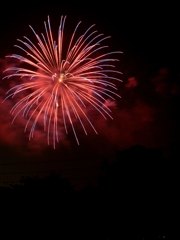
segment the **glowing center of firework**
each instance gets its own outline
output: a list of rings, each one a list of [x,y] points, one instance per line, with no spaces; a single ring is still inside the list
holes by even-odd
[[[60,73],[60,76],[58,80],[59,82],[63,82],[66,76],[63,72],[61,75]]]

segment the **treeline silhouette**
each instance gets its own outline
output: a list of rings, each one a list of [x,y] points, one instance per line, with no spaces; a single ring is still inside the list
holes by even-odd
[[[122,151],[116,151],[117,159],[114,163],[109,163],[105,158],[102,165],[103,174],[98,179],[98,187],[90,186],[76,192],[68,179],[62,179],[59,174],[53,173],[43,179],[37,177],[31,178],[22,178],[19,184],[12,185],[8,188],[0,187],[1,205],[2,218],[6,226],[15,226],[15,230],[6,232],[4,239],[9,239],[17,234],[18,239],[44,239],[119,239],[178,239],[179,229],[179,205],[180,201],[179,190],[180,179],[179,174],[179,169],[177,161],[165,158],[161,149],[148,149],[138,145]]]

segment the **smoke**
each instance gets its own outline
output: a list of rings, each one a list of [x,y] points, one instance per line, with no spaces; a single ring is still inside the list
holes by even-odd
[[[154,77],[149,78],[153,85],[153,92],[149,91],[149,98],[154,98],[153,101],[147,101],[147,96],[143,97],[137,94],[143,91],[141,84],[136,77],[128,78],[122,86],[123,99],[113,101],[109,99],[104,104],[112,110],[110,114],[113,118],[113,120],[109,118],[105,119],[103,117],[99,112],[90,105],[84,110],[87,115],[98,133],[97,136],[88,122],[83,119],[83,123],[89,136],[86,136],[80,123],[75,117],[71,118],[74,122],[74,127],[81,146],[93,148],[95,152],[107,152],[113,149],[123,149],[138,144],[144,145],[147,147],[164,147],[168,146],[169,142],[173,140],[174,133],[179,131],[176,118],[173,119],[165,104],[164,99],[172,95],[180,96],[178,92],[179,86],[178,82],[174,82],[170,81],[171,77],[168,67],[163,69],[159,69]],[[41,151],[47,147],[47,132],[44,131],[42,114],[39,118],[34,132],[33,139],[29,140],[29,134],[33,120],[32,119],[26,133],[24,133],[24,128],[28,120],[19,115],[13,124],[11,124],[13,117],[9,112],[17,100],[11,98],[2,103],[8,89],[16,84],[16,80],[10,79],[6,79],[1,81],[0,90],[0,102],[1,100],[0,111],[1,116],[0,121],[0,142],[7,145],[16,147],[23,146],[20,150],[24,152],[35,151]],[[68,133],[67,135],[62,120],[62,125],[59,129],[59,143],[56,144],[57,148],[68,147],[77,145],[71,125],[67,123]],[[13,62],[6,59],[1,60],[1,72],[8,67],[12,66]],[[53,143],[52,135],[51,133],[50,145],[53,149]],[[25,93],[21,92],[18,97],[20,99]],[[131,99],[127,99],[127,96],[133,96]],[[171,131],[172,123],[174,127],[173,131]],[[156,93],[160,98],[156,99]],[[171,104],[171,99],[167,101]],[[132,99],[134,100],[133,104]]]
[[[126,88],[133,88],[137,86],[138,84],[138,82],[135,77],[131,77],[126,80],[128,81],[125,85]]]

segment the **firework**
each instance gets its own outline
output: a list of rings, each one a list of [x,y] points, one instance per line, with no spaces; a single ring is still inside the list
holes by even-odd
[[[44,21],[45,29],[45,34],[37,35],[33,28],[30,26],[39,44],[36,45],[28,38],[24,36],[24,41],[18,39],[22,46],[14,45],[24,52],[24,56],[16,54],[8,55],[7,57],[18,59],[21,63],[20,67],[15,66],[7,68],[4,72],[11,72],[3,78],[17,77],[22,81],[21,84],[16,85],[9,90],[5,99],[14,97],[19,93],[20,98],[10,111],[14,116],[13,121],[21,113],[27,120],[25,132],[30,124],[29,141],[33,136],[36,126],[39,121],[43,122],[44,129],[47,133],[47,140],[49,145],[52,135],[54,148],[59,139],[59,129],[63,123],[66,133],[68,133],[68,124],[70,123],[78,145],[79,143],[74,124],[78,120],[86,135],[87,133],[84,122],[86,120],[97,134],[96,130],[89,118],[87,113],[89,106],[94,107],[106,120],[106,116],[112,118],[110,111],[106,103],[107,99],[115,100],[114,96],[121,97],[115,92],[117,89],[114,81],[122,81],[118,78],[113,76],[121,72],[113,70],[113,62],[118,61],[118,59],[111,58],[110,56],[122,52],[110,52],[102,53],[102,51],[108,47],[101,43],[109,38],[97,33],[97,31],[93,30],[95,25],[90,26],[81,37],[76,38],[75,34],[81,22],[78,23],[70,39],[65,56],[63,56],[64,51],[63,42],[64,28],[66,17],[61,16],[58,34],[58,42],[54,41],[51,29],[49,16],[47,24]]]

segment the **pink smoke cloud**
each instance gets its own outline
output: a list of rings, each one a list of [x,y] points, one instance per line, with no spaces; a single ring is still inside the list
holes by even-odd
[[[87,144],[97,152],[101,149],[100,151],[108,152],[108,149],[117,148],[123,149],[136,144],[141,144],[147,147],[165,146],[168,142],[168,134],[166,135],[167,131],[165,125],[161,123],[161,116],[164,112],[156,106],[151,106],[141,99],[141,100],[137,97],[131,107],[130,106],[121,108],[121,100],[118,100],[119,106],[116,105],[116,102],[108,99],[104,104],[112,110],[111,114],[114,120],[109,119],[105,120],[100,113],[91,106],[87,106],[85,110],[93,125],[96,129],[99,135],[96,135],[87,121],[83,122],[89,136],[86,136],[80,123],[75,117],[73,119],[78,138],[81,145]],[[25,146],[24,148],[27,152],[33,149],[33,151],[40,151],[47,147],[47,134],[44,130],[43,125],[43,118],[41,114],[35,130],[33,138],[29,141],[28,136],[32,122],[31,122],[26,134],[24,132],[24,128],[28,120],[19,115],[13,125],[11,123],[13,117],[8,113],[14,104],[14,100],[8,99],[1,105],[0,110],[1,115],[0,122],[0,141],[13,146]],[[59,143],[57,143],[57,147],[68,147],[76,145],[76,141],[70,124],[68,124],[68,136],[65,132],[63,124],[59,131]],[[152,80],[155,85],[155,91],[159,93],[164,93],[164,89],[161,85],[166,81],[168,73],[168,69],[161,69]],[[11,87],[17,82],[13,81],[9,81],[5,79],[0,88],[1,102],[8,88],[7,85]],[[140,87],[135,77],[128,79],[128,83],[123,87],[128,88],[132,88],[136,86]],[[1,60],[1,68],[5,69],[10,64],[5,60]],[[21,98],[23,93],[20,93],[19,98]],[[3,84],[6,84],[5,88],[3,88]],[[51,148],[52,144],[52,138],[51,141]],[[104,144],[106,148],[103,147]]]
[[[125,85],[126,88],[133,88],[137,86],[138,86],[138,82],[135,77],[131,77],[126,80],[128,81]]]

